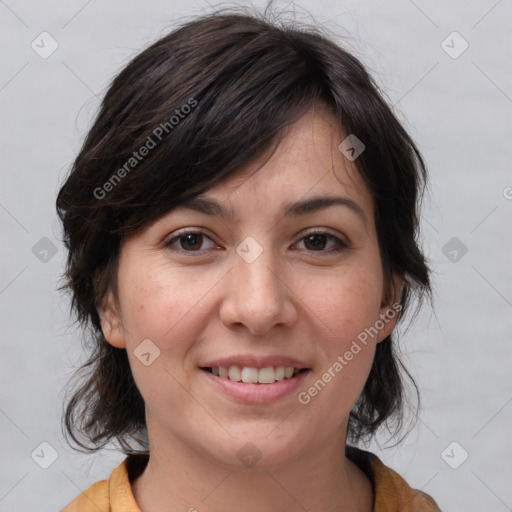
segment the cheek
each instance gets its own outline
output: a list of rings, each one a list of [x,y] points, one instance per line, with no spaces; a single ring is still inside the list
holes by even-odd
[[[124,327],[127,345],[132,346],[138,342],[140,337],[153,339],[156,343],[164,343],[173,331],[179,331],[180,324],[186,321],[189,316],[193,314],[202,296],[206,294],[208,287],[208,282],[198,283],[185,272],[180,272],[173,269],[159,267],[155,269],[147,269],[141,268],[137,271],[131,271],[129,280],[125,280],[123,290],[119,291],[124,300],[122,306]]]
[[[364,329],[373,325],[379,317],[382,289],[382,284],[380,274],[367,268],[352,268],[343,270],[327,279],[312,281],[307,288],[302,291],[305,303],[308,307],[324,324],[326,329],[326,334],[340,341],[336,345],[340,348],[350,340],[356,338]]]
[[[156,263],[146,267],[134,265],[130,267],[129,279],[120,280],[120,296],[124,298],[121,307],[123,314],[123,324],[126,347],[135,382],[145,399],[155,400],[163,389],[174,390],[169,396],[180,397],[180,387],[177,382],[183,382],[191,368],[192,362],[191,354],[196,342],[206,330],[212,314],[210,299],[215,284],[220,278],[215,271],[208,275],[202,275],[200,279],[187,269],[173,268],[166,264]],[[145,360],[139,358],[142,346],[146,346],[142,354],[150,353]],[[146,367],[145,362],[154,360]]]
[[[299,402],[312,408],[315,413],[329,418],[324,428],[334,428],[343,418],[352,407],[361,393],[371,368],[375,353],[376,341],[374,327],[379,317],[382,287],[379,272],[373,272],[367,267],[359,269],[353,268],[331,278],[328,285],[324,282],[322,287],[317,280],[316,286],[310,286],[312,294],[308,304],[315,316],[322,320],[323,335],[317,338],[319,347],[323,353],[322,364],[317,373],[317,378],[299,397]]]
[[[349,289],[344,294],[340,294],[336,309],[331,310],[327,319],[331,331],[330,340],[326,337],[324,347],[326,355],[325,366],[322,370],[330,373],[324,377],[330,382],[334,381],[334,388],[338,384],[343,390],[344,396],[352,390],[351,396],[355,399],[363,386],[371,367],[376,347],[376,331],[372,330],[377,319],[379,302],[371,293],[365,294],[363,289],[359,288],[351,294]]]
[[[209,280],[204,280],[198,283],[186,273],[160,266],[146,270],[140,267],[131,267],[129,279],[120,280],[119,294],[123,299],[121,306],[123,313],[122,321],[128,356],[134,380],[146,403],[153,411],[163,407],[178,407],[186,398],[180,385],[184,378],[184,370],[183,363],[189,350],[204,328],[202,319],[206,319],[206,312],[202,309],[204,304],[201,300],[212,286]]]

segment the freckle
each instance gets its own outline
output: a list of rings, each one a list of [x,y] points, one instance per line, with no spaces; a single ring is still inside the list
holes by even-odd
[[[142,310],[144,309],[144,305],[142,304],[141,304],[139,309]]]

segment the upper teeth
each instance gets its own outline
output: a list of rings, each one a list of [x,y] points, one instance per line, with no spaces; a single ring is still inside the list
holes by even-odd
[[[228,378],[233,381],[241,381],[245,383],[253,383],[270,384],[285,378],[290,378],[295,374],[299,372],[299,370],[293,367],[276,366],[275,370],[274,367],[267,367],[259,369],[254,367],[241,367],[237,366],[223,367],[217,367],[211,369],[213,374],[224,378]]]

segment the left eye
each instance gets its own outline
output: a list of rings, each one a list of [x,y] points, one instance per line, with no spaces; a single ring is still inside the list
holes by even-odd
[[[336,237],[327,233],[312,233],[302,238],[299,243],[304,241],[305,245],[311,246],[313,251],[318,252],[324,252],[327,244],[327,240],[331,240],[334,244],[334,246],[331,250],[335,252],[340,250],[346,247],[346,244]]]
[[[327,233],[319,232],[315,232],[304,236],[297,244],[304,243],[306,250],[314,252],[337,252],[347,247],[347,245],[335,236]],[[204,240],[208,240],[211,244],[210,248],[216,244],[205,233],[198,231],[191,231],[178,234],[166,243],[166,246],[174,250],[186,252],[200,252],[209,248],[201,248]],[[331,241],[331,248],[327,247]],[[180,247],[175,247],[177,242]]]

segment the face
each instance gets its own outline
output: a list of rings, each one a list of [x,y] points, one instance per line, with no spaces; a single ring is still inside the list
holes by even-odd
[[[344,446],[348,414],[360,394],[369,373],[377,344],[393,330],[397,315],[391,304],[398,299],[397,289],[390,303],[384,304],[384,281],[375,224],[372,196],[353,164],[337,148],[346,137],[329,112],[315,107],[293,125],[271,156],[263,155],[199,197],[205,201],[174,209],[122,245],[118,271],[117,303],[110,293],[100,313],[104,335],[113,346],[126,349],[134,379],[145,401],[149,441],[183,443],[221,463],[239,465],[247,450],[261,457],[259,466],[281,464],[332,448],[334,440]],[[321,196],[336,201],[310,201]]]

